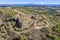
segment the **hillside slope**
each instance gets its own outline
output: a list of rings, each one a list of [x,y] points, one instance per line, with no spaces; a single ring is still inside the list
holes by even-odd
[[[60,16],[57,16],[57,14],[56,15],[54,14],[56,12],[52,10],[52,12],[47,12],[48,11],[38,12],[38,11],[36,12],[34,8],[32,9],[32,8],[28,8],[28,7],[27,8],[0,8],[0,35],[1,37],[0,37],[0,40],[60,40],[60,19],[59,18],[60,18]],[[40,10],[39,11],[40,11]],[[53,14],[52,14],[53,13]]]

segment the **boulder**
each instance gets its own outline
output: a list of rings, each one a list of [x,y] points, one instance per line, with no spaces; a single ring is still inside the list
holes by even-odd
[[[22,28],[22,23],[20,19],[20,16],[15,16],[15,18],[14,18],[17,26],[18,28]]]

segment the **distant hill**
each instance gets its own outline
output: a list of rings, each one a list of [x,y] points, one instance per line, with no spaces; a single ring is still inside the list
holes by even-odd
[[[0,4],[0,7],[6,7],[17,6],[41,6],[37,4]]]
[[[42,6],[53,7],[60,7],[60,4],[0,4],[0,7],[8,7],[19,6]]]

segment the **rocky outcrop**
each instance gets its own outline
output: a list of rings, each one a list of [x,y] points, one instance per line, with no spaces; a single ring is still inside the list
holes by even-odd
[[[20,16],[16,15],[14,19],[15,19],[16,24],[18,28],[22,28],[22,23],[20,19]]]

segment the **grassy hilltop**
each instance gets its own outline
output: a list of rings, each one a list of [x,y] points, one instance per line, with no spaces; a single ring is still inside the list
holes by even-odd
[[[55,8],[49,7],[43,7],[37,6],[35,7],[1,7],[0,10],[0,40],[60,40],[60,9],[58,9],[54,7]]]

